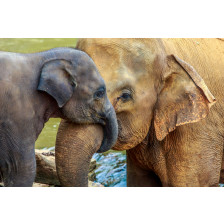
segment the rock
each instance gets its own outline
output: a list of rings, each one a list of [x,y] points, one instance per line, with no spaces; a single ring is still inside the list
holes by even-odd
[[[89,169],[88,178],[92,183],[96,178],[96,175],[94,171],[96,168],[97,167],[96,160],[92,158],[91,161]]]
[[[99,183],[93,182],[89,180],[88,183],[88,187],[105,187],[103,185]]]

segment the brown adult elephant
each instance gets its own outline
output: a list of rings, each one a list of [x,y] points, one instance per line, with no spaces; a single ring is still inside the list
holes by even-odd
[[[116,111],[119,128],[118,140],[113,149],[120,150],[127,150],[127,186],[218,186],[223,154],[224,118],[224,42],[219,39],[80,39],[77,47],[92,57],[106,83],[108,96]],[[68,160],[63,160],[64,167],[61,160],[56,157],[59,177],[66,173],[66,178],[60,180],[65,183],[73,177],[78,176],[80,167],[74,167],[82,164],[84,160],[86,164],[94,151],[98,151],[96,147],[84,144],[85,152],[80,157],[79,161],[75,158],[78,142],[75,138],[72,124],[63,122],[58,133],[57,150],[59,155],[62,148],[66,152],[73,150],[69,158],[74,162],[72,170]],[[81,138],[83,143],[94,142],[101,134],[96,131],[86,139]],[[87,184],[86,180],[82,181],[80,177],[69,183],[74,187],[78,181],[82,187]],[[60,140],[65,129],[69,136],[64,136],[66,144],[62,145]],[[87,164],[85,167],[86,171],[81,173],[87,176]],[[212,94],[216,97],[217,103],[214,105],[215,100]],[[214,103],[210,112],[210,108]]]

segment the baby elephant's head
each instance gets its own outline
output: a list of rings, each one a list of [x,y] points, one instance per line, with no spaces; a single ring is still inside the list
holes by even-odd
[[[55,99],[65,118],[68,120],[78,124],[91,124],[95,123],[103,125],[104,135],[104,139],[99,152],[102,152],[110,149],[115,144],[118,133],[117,121],[115,112],[106,94],[106,87],[104,81],[100,75],[92,59],[84,52],[74,49],[66,49],[57,49],[63,51],[63,54],[58,54],[61,56],[55,56],[55,58],[47,61],[42,68],[38,88],[38,90],[44,91],[50,95]]]

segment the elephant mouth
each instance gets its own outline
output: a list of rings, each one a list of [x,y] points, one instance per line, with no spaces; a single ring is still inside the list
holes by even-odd
[[[106,124],[106,118],[99,115],[95,113],[91,115],[91,117],[94,122],[93,123],[99,124],[103,126],[107,125]]]
[[[117,120],[118,128],[118,137],[117,141],[124,139],[123,138],[122,132],[123,130],[121,122],[118,118]]]
[[[126,122],[122,120],[122,121],[119,119],[117,119],[118,129],[118,137],[116,143],[113,147],[112,149],[119,151],[128,150],[134,147],[139,144],[141,139],[140,137],[138,138],[136,134],[132,129],[129,132],[130,125]]]
[[[118,138],[119,138],[121,131],[122,133],[122,127],[121,122],[118,118],[117,120],[118,126]]]
[[[112,149],[120,151],[122,149],[120,149],[123,144],[125,144],[124,139],[122,133],[123,128],[122,127],[121,121],[118,119],[117,118],[118,130],[118,136],[116,144],[114,145]]]
[[[103,125],[104,127],[106,124],[106,123],[105,119],[100,118],[99,120],[99,124]]]

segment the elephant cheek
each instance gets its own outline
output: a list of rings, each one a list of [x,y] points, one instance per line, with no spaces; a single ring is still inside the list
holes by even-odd
[[[133,148],[142,142],[148,134],[151,122],[152,116],[145,117],[141,116],[141,119],[138,119],[133,116],[134,115],[120,114],[118,118],[118,131],[119,129],[118,139],[114,147],[112,148],[115,150],[121,151],[126,150]]]
[[[57,172],[59,180],[62,186],[88,186],[88,179],[89,165],[93,154],[100,148],[103,138],[103,131],[101,126],[96,124],[90,125],[80,125],[68,122],[69,121],[62,120],[58,132],[56,142],[55,155]]]

